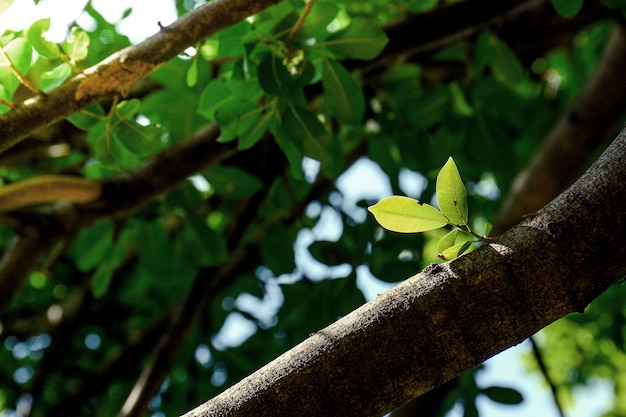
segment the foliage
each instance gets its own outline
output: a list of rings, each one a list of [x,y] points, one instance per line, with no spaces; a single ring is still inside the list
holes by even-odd
[[[153,415],[177,415],[210,398],[316,331],[362,304],[373,290],[399,282],[432,262],[454,258],[469,249],[470,240],[488,238],[488,224],[496,219],[501,197],[595,68],[612,26],[610,20],[577,27],[575,40],[552,50],[542,46],[523,59],[524,44],[509,44],[494,27],[476,29],[474,36],[446,39],[426,53],[413,53],[411,43],[389,57],[394,25],[438,11],[442,2],[427,0],[310,1],[285,0],[204,40],[158,68],[124,96],[107,97],[46,128],[0,156],[0,177],[8,183],[51,173],[76,175],[106,183],[101,199],[124,186],[123,180],[192,140],[206,126],[216,122],[220,129],[214,156],[188,180],[170,179],[169,166],[145,181],[144,187],[167,183],[158,195],[138,196],[131,192],[115,203],[121,206],[136,199],[138,204],[76,227],[76,234],[58,239],[31,273],[1,320],[0,409],[26,408],[31,415],[108,415],[118,413],[144,366],[151,362],[159,337],[174,332],[178,348],[147,410]],[[0,118],[17,110],[27,100],[41,100],[130,43],[127,37],[90,2],[60,44],[46,38],[55,17],[35,21],[22,30],[6,30],[0,37]],[[624,386],[618,376],[624,343],[621,327],[625,314],[617,287],[589,309],[590,315],[568,317],[546,330],[546,352],[564,395],[595,377],[614,379],[620,393]],[[464,404],[466,415],[472,415],[479,396],[515,406],[523,399],[514,389],[494,386],[480,389],[470,373],[447,403]],[[1,214],[0,246],[9,255],[16,224],[34,218],[45,228],[49,205]],[[371,182],[348,180],[356,166],[373,161],[390,192],[377,192]],[[584,13],[583,2],[552,1],[557,12],[565,17]],[[199,304],[181,330],[167,325],[192,308],[190,298]],[[417,236],[385,232],[366,213],[367,206],[385,228],[398,232],[424,232]],[[179,15],[187,14],[200,2],[176,1]],[[605,1],[606,7],[625,11],[623,1]],[[187,154],[182,166],[207,155]],[[12,1],[0,1],[1,14]],[[615,412],[623,412],[624,404],[616,401]],[[567,346],[567,355],[554,354]]]
[[[452,230],[440,239],[437,244],[438,256],[442,259],[447,260],[455,258],[461,255],[471,247],[471,242],[463,239],[459,241],[458,231],[462,232],[470,236],[474,236],[483,241],[489,239],[477,235],[470,229],[469,222],[467,196],[467,191],[452,157],[450,157],[437,176],[436,187],[436,193],[439,210],[427,204],[411,198],[399,196],[388,197],[368,208],[382,226],[391,231],[409,233],[424,232],[429,230],[438,229],[446,225],[453,226]],[[488,230],[491,225],[486,225]]]

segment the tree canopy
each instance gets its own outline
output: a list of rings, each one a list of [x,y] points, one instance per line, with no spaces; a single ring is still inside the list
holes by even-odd
[[[572,404],[574,389],[596,379],[610,380],[616,395],[605,416],[625,416],[623,286],[613,285],[625,275],[626,133],[622,132],[626,107],[626,3],[620,0],[569,1],[299,0],[176,0],[177,20],[168,26],[154,20],[154,35],[135,45],[89,0],[60,43],[47,38],[52,19],[37,19],[21,30],[0,30],[0,308],[0,408],[6,416],[81,415],[155,416],[332,415],[441,415],[456,405],[468,416],[478,416],[477,397],[513,406],[524,400],[513,387],[480,386],[475,378],[484,360],[542,330],[528,368],[544,375],[560,413]],[[387,191],[381,192],[363,170],[366,166]],[[380,224],[381,211],[396,217]],[[140,9],[131,4],[122,21]],[[0,0],[1,13],[15,4]],[[376,297],[375,288],[394,288]]]

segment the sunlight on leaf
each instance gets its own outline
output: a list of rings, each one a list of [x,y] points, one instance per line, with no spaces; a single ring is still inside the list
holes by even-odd
[[[452,225],[467,225],[468,219],[468,215],[467,194],[466,190],[454,161],[451,156],[439,173],[437,178],[436,187],[437,200],[441,211],[447,218]]]
[[[455,245],[458,233],[459,233],[458,229],[454,228],[454,229],[444,236],[438,241],[437,247],[437,251],[438,253],[442,253],[446,250]]]
[[[58,45],[45,39],[43,35],[50,29],[50,18],[45,18],[36,21],[31,25],[27,32],[27,39],[34,48],[41,56],[51,59],[59,58],[61,54]]]
[[[439,210],[429,205],[408,197],[400,196],[391,196],[368,208],[380,225],[388,230],[403,233],[413,233],[422,232],[439,228],[444,226],[449,223],[446,218]]]
[[[473,242],[467,241],[456,243],[456,244],[448,248],[441,252],[439,252],[438,257],[444,260],[451,260],[456,258],[460,256],[471,247],[472,243]]]

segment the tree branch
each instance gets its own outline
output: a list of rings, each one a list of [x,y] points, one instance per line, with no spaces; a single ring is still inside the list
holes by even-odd
[[[533,217],[507,232],[494,242],[456,260],[440,265],[433,265],[319,332],[228,390],[184,416],[188,417],[211,416],[337,415],[348,416],[381,415],[412,397],[426,392],[526,338],[553,321],[571,312],[582,312],[591,301],[625,274],[623,235],[626,231],[626,167],[622,162],[626,156],[626,129],[590,169],[569,189]],[[349,383],[359,379],[360,384]]]
[[[19,142],[36,130],[56,121],[63,119],[97,101],[112,96],[125,96],[134,84],[190,46],[200,42],[212,35],[280,1],[280,0],[214,0],[188,13],[169,26],[163,28],[157,33],[140,44],[128,47],[112,55],[98,64],[71,78],[58,88],[47,94],[45,98],[35,97],[25,101],[21,106],[8,112],[0,117],[0,153]]]
[[[510,193],[503,204],[493,233],[497,234],[509,228],[520,220],[522,216],[536,211],[557,195],[579,175],[590,162],[610,134],[626,110],[626,80],[623,75],[626,71],[626,28],[617,24],[598,67],[580,95],[565,113],[529,164],[517,177],[513,183]]]

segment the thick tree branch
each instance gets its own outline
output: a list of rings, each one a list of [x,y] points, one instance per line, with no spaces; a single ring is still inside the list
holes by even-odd
[[[624,236],[626,231],[626,168],[622,162],[626,156],[626,129],[590,169],[569,189],[531,218],[506,233],[494,242],[454,261],[432,266],[319,332],[217,397],[185,415],[189,417],[210,416],[340,415],[345,416],[381,415],[412,397],[426,392],[526,338],[555,320],[571,312],[582,312],[589,303],[626,273]]]
[[[128,47],[112,55],[98,64],[73,77],[58,88],[47,94],[45,98],[37,97],[26,100],[23,104],[0,117],[0,153],[14,145],[36,130],[56,121],[63,119],[97,101],[112,96],[125,96],[134,84],[185,49],[234,24],[280,1],[280,0],[214,0],[191,11],[140,44]]]
[[[614,31],[598,67],[580,95],[562,117],[533,159],[514,181],[510,193],[504,202],[494,230],[495,235],[509,228],[527,214],[533,213],[552,199],[576,178],[588,165],[606,139],[611,134],[626,111],[626,53],[626,29],[619,24]]]

